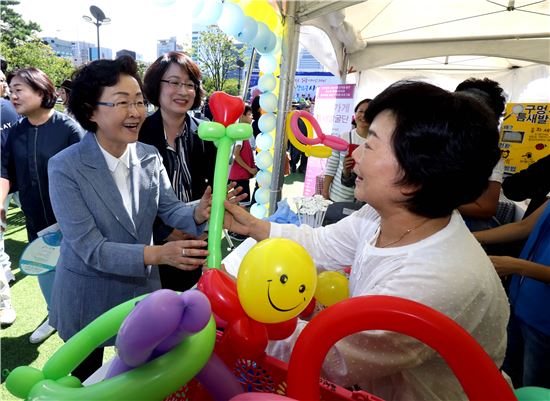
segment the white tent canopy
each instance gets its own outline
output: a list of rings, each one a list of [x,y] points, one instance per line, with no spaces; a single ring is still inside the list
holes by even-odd
[[[412,60],[427,59],[420,68],[441,69],[478,69],[522,67],[534,63],[550,65],[550,0],[369,0],[361,2],[344,1],[340,2],[321,2],[313,1],[299,2],[297,14],[298,23],[302,26],[301,43],[336,75],[343,76],[349,71],[360,71]],[[483,67],[482,58],[493,58]],[[320,42],[330,43],[331,47],[319,46]],[[462,59],[451,56],[469,56]],[[495,57],[501,58],[497,66]],[[309,25],[320,29],[305,28]],[[441,58],[441,63],[436,61],[437,56]],[[418,63],[410,68],[419,68]]]
[[[499,82],[507,93],[509,101],[533,101],[550,102],[550,0],[397,0],[299,1],[277,1],[286,21],[283,43],[283,61],[279,110],[288,110],[292,89],[289,81],[294,74],[298,37],[301,44],[330,71],[344,82],[358,83],[356,98],[373,97],[398,79],[419,79],[427,81],[452,91],[460,81],[470,77],[488,77]],[[270,212],[274,211],[281,194],[284,138],[276,139],[270,202]],[[285,113],[279,113],[276,132],[283,132]]]

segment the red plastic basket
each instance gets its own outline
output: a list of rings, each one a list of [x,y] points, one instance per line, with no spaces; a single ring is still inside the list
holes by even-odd
[[[254,361],[242,359],[237,360],[233,369],[233,373],[242,384],[245,392],[254,392],[273,393],[281,395],[286,395],[287,384],[286,380],[288,368],[287,364],[273,357],[267,355],[260,361]],[[322,378],[319,383],[321,396],[321,400],[326,401],[384,401],[364,391],[350,391],[334,384]],[[166,398],[165,401],[213,401],[213,399],[203,386],[196,379],[188,383]],[[220,336],[217,339],[219,342]]]

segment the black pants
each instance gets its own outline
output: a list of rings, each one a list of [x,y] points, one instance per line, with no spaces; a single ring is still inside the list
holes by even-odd
[[[82,382],[83,382],[96,371],[102,366],[103,361],[104,349],[103,347],[99,347],[92,351],[92,353],[72,371],[72,375],[78,378]]]
[[[197,269],[188,271],[181,270],[172,266],[166,265],[159,265],[159,272],[161,283],[161,287],[164,289],[170,289],[176,291],[185,291],[193,287],[199,280],[202,274],[202,270],[199,266]]]

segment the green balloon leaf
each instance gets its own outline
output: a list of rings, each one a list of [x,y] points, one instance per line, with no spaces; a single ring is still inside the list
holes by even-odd
[[[222,124],[215,122],[204,122],[199,125],[198,134],[200,138],[204,140],[215,141],[225,136],[226,132],[226,128]]]

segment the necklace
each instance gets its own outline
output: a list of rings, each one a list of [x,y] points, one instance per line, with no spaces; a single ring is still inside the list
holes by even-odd
[[[381,233],[381,230],[380,232],[376,242],[377,242],[379,248],[385,248],[396,243],[400,241],[407,235],[413,231],[419,228],[430,220],[430,219],[427,218],[419,224],[417,226],[407,229],[398,239],[388,243],[382,246],[379,242]]]

